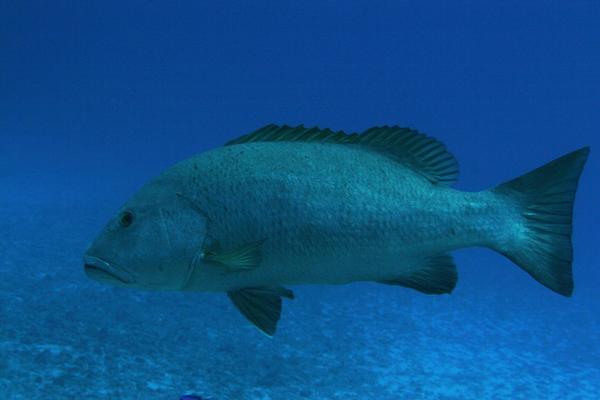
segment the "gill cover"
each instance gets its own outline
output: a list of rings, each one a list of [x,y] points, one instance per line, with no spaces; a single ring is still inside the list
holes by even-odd
[[[207,217],[191,198],[180,192],[176,192],[178,206],[177,210],[178,218],[165,218],[165,221],[169,221],[167,226],[164,227],[168,243],[171,248],[177,247],[181,253],[181,259],[180,263],[183,270],[180,279],[180,284],[179,289],[184,289],[188,286],[195,271],[200,268],[205,256],[205,248],[207,245]],[[176,246],[175,243],[182,243]]]

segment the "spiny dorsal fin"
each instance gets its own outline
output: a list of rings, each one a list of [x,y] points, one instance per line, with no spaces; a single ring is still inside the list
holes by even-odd
[[[286,125],[280,126],[271,124],[226,143],[226,145],[231,145],[254,142],[284,141],[334,143],[364,146],[377,151],[410,167],[427,178],[432,183],[444,185],[451,185],[456,181],[458,174],[458,163],[452,154],[448,152],[444,145],[435,139],[411,129],[394,126],[373,127],[359,134],[357,133],[347,134],[342,131],[335,132],[329,129],[321,129],[317,127],[306,128],[302,125],[291,127]]]
[[[322,129],[316,127],[306,128],[302,125],[291,127],[287,125],[280,125],[270,124],[250,133],[230,141],[225,144],[226,146],[230,145],[254,142],[286,141],[309,142],[353,143],[355,143],[360,134],[354,133],[349,135],[342,131],[335,132],[328,128]]]

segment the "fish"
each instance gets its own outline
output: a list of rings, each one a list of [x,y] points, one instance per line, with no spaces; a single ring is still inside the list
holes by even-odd
[[[242,315],[265,335],[274,336],[281,315],[283,299],[295,298],[288,286],[310,284],[344,284],[367,281],[407,288],[426,294],[450,294],[456,286],[458,276],[451,252],[466,247],[487,247],[503,255],[544,286],[561,295],[569,297],[573,293],[572,258],[572,217],[575,194],[590,148],[585,146],[519,177],[484,191],[468,192],[452,188],[458,177],[458,161],[440,141],[413,129],[396,126],[373,127],[361,133],[272,124],[175,164],[145,184],[117,211],[84,254],[84,271],[90,278],[110,285],[147,290],[224,292]]]

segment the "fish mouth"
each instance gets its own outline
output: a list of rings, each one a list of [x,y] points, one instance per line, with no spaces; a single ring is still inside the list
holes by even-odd
[[[132,274],[120,268],[116,268],[115,264],[114,264],[95,256],[84,255],[83,262],[84,260],[84,270],[87,276],[97,281],[110,283],[127,285],[133,283],[134,281]]]

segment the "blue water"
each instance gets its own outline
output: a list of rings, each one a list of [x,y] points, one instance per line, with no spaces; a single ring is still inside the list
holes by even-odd
[[[419,2],[175,2],[133,1],[129,2],[3,1],[0,10],[0,399],[176,399],[187,393],[216,399],[600,399],[599,199],[600,159],[600,5],[597,1]],[[270,340],[248,324],[223,295],[199,293],[152,293],[103,286],[84,277],[81,254],[117,208],[141,185],[169,165],[269,123],[302,124],[357,132],[374,125],[397,124],[416,128],[443,141],[461,163],[460,190],[482,190],[519,175],[580,146],[591,145],[592,152],[580,183],[574,214],[575,294],[567,299],[544,288],[502,256],[479,248],[455,252],[460,281],[452,295],[428,296],[407,289],[367,283],[338,286],[295,287],[296,301],[286,301],[277,334]]]

